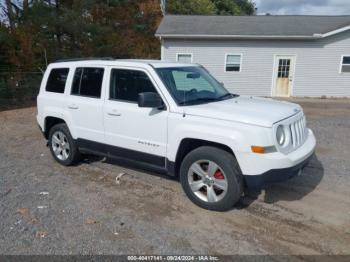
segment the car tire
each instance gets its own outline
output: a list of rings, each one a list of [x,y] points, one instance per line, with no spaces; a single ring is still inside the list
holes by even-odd
[[[239,200],[243,193],[243,180],[240,168],[233,154],[219,148],[208,146],[204,146],[196,149],[187,154],[183,160],[180,169],[180,180],[184,191],[191,201],[195,204],[205,209],[217,211],[226,211],[231,209]]]
[[[56,161],[62,165],[67,166],[74,165],[80,160],[81,156],[77,146],[69,131],[67,125],[63,123],[55,125],[51,128],[49,134],[48,145],[53,156]]]

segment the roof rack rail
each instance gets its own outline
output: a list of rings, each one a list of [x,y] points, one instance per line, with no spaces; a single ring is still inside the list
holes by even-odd
[[[60,59],[55,61],[55,63],[62,62],[68,62],[81,61],[98,60],[116,60],[116,58],[110,57],[88,57],[84,58],[76,58]]]

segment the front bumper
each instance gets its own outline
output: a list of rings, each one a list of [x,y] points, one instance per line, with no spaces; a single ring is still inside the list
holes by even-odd
[[[308,157],[308,158],[304,160],[300,163],[294,166],[286,168],[278,169],[273,169],[266,172],[260,175],[246,176],[244,176],[245,182],[248,188],[263,188],[268,185],[273,183],[280,182],[287,180],[301,173],[302,169],[310,162],[310,160],[313,156],[313,154]]]
[[[243,165],[240,164],[246,185],[252,188],[262,188],[268,184],[276,182],[280,182],[288,179],[296,175],[308,164],[314,153],[316,145],[316,140],[312,131],[308,128],[308,137],[302,146],[293,152],[286,155],[278,152],[266,154],[249,154],[242,163]]]

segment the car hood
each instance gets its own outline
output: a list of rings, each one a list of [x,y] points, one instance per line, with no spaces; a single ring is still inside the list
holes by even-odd
[[[246,96],[241,96],[221,101],[189,106],[184,107],[184,113],[191,115],[224,120],[239,122],[266,127],[270,127],[275,123],[296,114],[302,110],[299,105],[283,101],[278,101],[271,99]]]

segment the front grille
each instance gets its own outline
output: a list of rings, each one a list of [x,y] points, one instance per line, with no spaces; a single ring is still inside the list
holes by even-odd
[[[302,115],[302,117],[298,119],[294,122],[289,124],[289,126],[291,134],[291,143],[293,148],[296,148],[300,146],[305,142],[306,138],[306,130],[307,132],[306,125],[306,120],[304,115]]]

